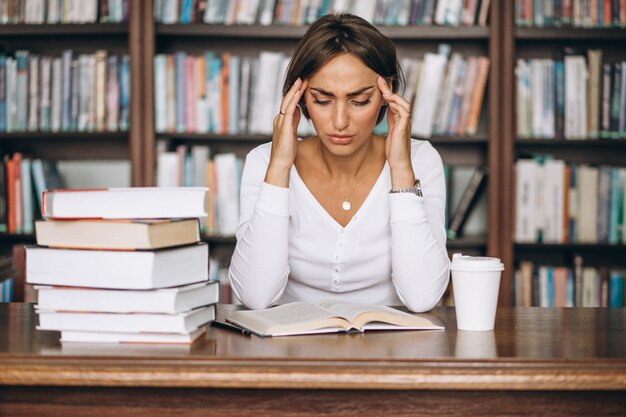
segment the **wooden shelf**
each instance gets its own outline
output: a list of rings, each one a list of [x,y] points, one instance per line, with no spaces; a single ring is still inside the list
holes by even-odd
[[[30,157],[55,160],[62,159],[75,159],[112,160],[128,159],[130,155],[128,132],[93,133],[81,132],[57,132],[53,133],[35,132],[14,132],[10,133],[0,133],[0,145],[5,153],[20,152]]]
[[[156,139],[192,142],[201,141],[210,142],[239,142],[262,143],[271,141],[271,135],[255,134],[226,134],[204,133],[158,133]],[[435,136],[428,139],[431,143],[439,145],[466,145],[487,144],[488,140],[487,136]]]
[[[129,32],[128,23],[91,23],[89,24],[14,24],[0,25],[0,37],[27,36],[42,36],[46,35],[55,36],[88,36],[113,35],[127,36]]]
[[[107,140],[112,140],[127,141],[129,133],[127,132],[2,132],[0,135],[0,143],[4,143],[12,141],[18,141],[41,140],[61,142],[66,141],[81,141],[88,140],[92,141]]]
[[[571,163],[582,164],[605,165],[624,166],[626,162],[624,155],[626,151],[626,140],[618,139],[578,140],[554,139],[517,139],[514,144],[517,157],[530,156],[536,154],[548,154]]]
[[[33,244],[37,241],[34,234],[20,234],[0,233],[0,244]]]
[[[557,251],[583,251],[587,252],[596,251],[612,251],[616,253],[626,253],[626,245],[620,244],[613,244],[599,243],[595,244],[585,243],[565,243],[561,244],[551,243],[515,243],[515,250],[525,251],[534,250]]]
[[[446,245],[448,250],[474,249],[479,250],[484,250],[487,245],[487,236],[470,236],[468,237],[463,237],[456,239],[448,240]]]
[[[522,41],[527,40],[531,41],[544,40],[568,40],[585,41],[594,40],[613,41],[626,40],[626,29],[620,28],[575,28],[567,27],[535,28],[519,28],[515,28],[514,35],[517,40]]]
[[[236,240],[235,236],[227,236],[207,235],[202,236],[202,240],[210,244],[221,244],[234,245],[236,244]]]
[[[309,27],[274,25],[270,26],[254,25],[218,25],[195,23],[193,24],[155,24],[155,31],[157,36],[172,37],[208,37],[231,38],[253,38],[266,40],[271,39],[300,39]],[[402,27],[379,27],[382,33],[394,40],[437,40],[444,39],[448,40],[477,39],[488,40],[489,28],[476,26],[468,27],[424,26],[404,26]]]
[[[518,147],[530,146],[565,147],[593,148],[626,149],[626,139],[594,139],[572,140],[561,138],[556,138],[552,139],[546,138],[539,138],[537,139],[517,139],[515,143]]]

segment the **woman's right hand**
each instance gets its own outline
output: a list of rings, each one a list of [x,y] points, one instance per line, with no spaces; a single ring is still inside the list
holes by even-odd
[[[282,100],[279,113],[274,119],[273,126],[272,147],[269,165],[264,181],[270,184],[287,188],[289,184],[289,174],[295,160],[297,151],[297,128],[300,120],[301,112],[297,105],[308,85],[308,80],[302,81],[299,77]]]

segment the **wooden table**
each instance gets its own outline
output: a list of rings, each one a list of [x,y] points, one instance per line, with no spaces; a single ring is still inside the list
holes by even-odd
[[[191,346],[80,344],[59,344],[59,333],[35,331],[36,317],[30,304],[0,304],[0,416],[180,416],[214,415],[218,416],[386,416],[448,415],[479,416],[504,415],[550,416],[555,415],[626,416],[626,309],[587,309],[499,308],[495,332],[457,332],[453,308],[437,308],[431,314],[446,325],[446,331],[400,332],[320,335],[266,339],[209,327],[206,336]],[[234,307],[219,306],[218,315],[222,316]]]

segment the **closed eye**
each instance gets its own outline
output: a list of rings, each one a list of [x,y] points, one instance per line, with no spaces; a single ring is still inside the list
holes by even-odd
[[[370,103],[372,101],[369,99],[365,99],[367,100],[357,101],[352,101],[353,104],[359,106],[364,106]]]
[[[313,101],[314,104],[317,104],[322,106],[327,105],[330,103],[330,100],[320,100],[316,98],[314,98]]]

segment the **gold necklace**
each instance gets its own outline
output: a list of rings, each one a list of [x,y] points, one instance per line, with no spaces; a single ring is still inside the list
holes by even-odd
[[[350,200],[351,195],[352,195],[359,183],[357,180],[352,187],[352,188],[348,194],[345,194],[342,189],[338,184],[331,172],[322,154],[322,159],[324,164],[331,179],[334,184],[340,192],[342,194],[344,194],[344,200],[341,206],[344,211],[350,211],[352,207]],[[369,162],[374,152],[371,150],[369,159],[362,166],[366,166]],[[357,172],[355,179],[361,174]]]

